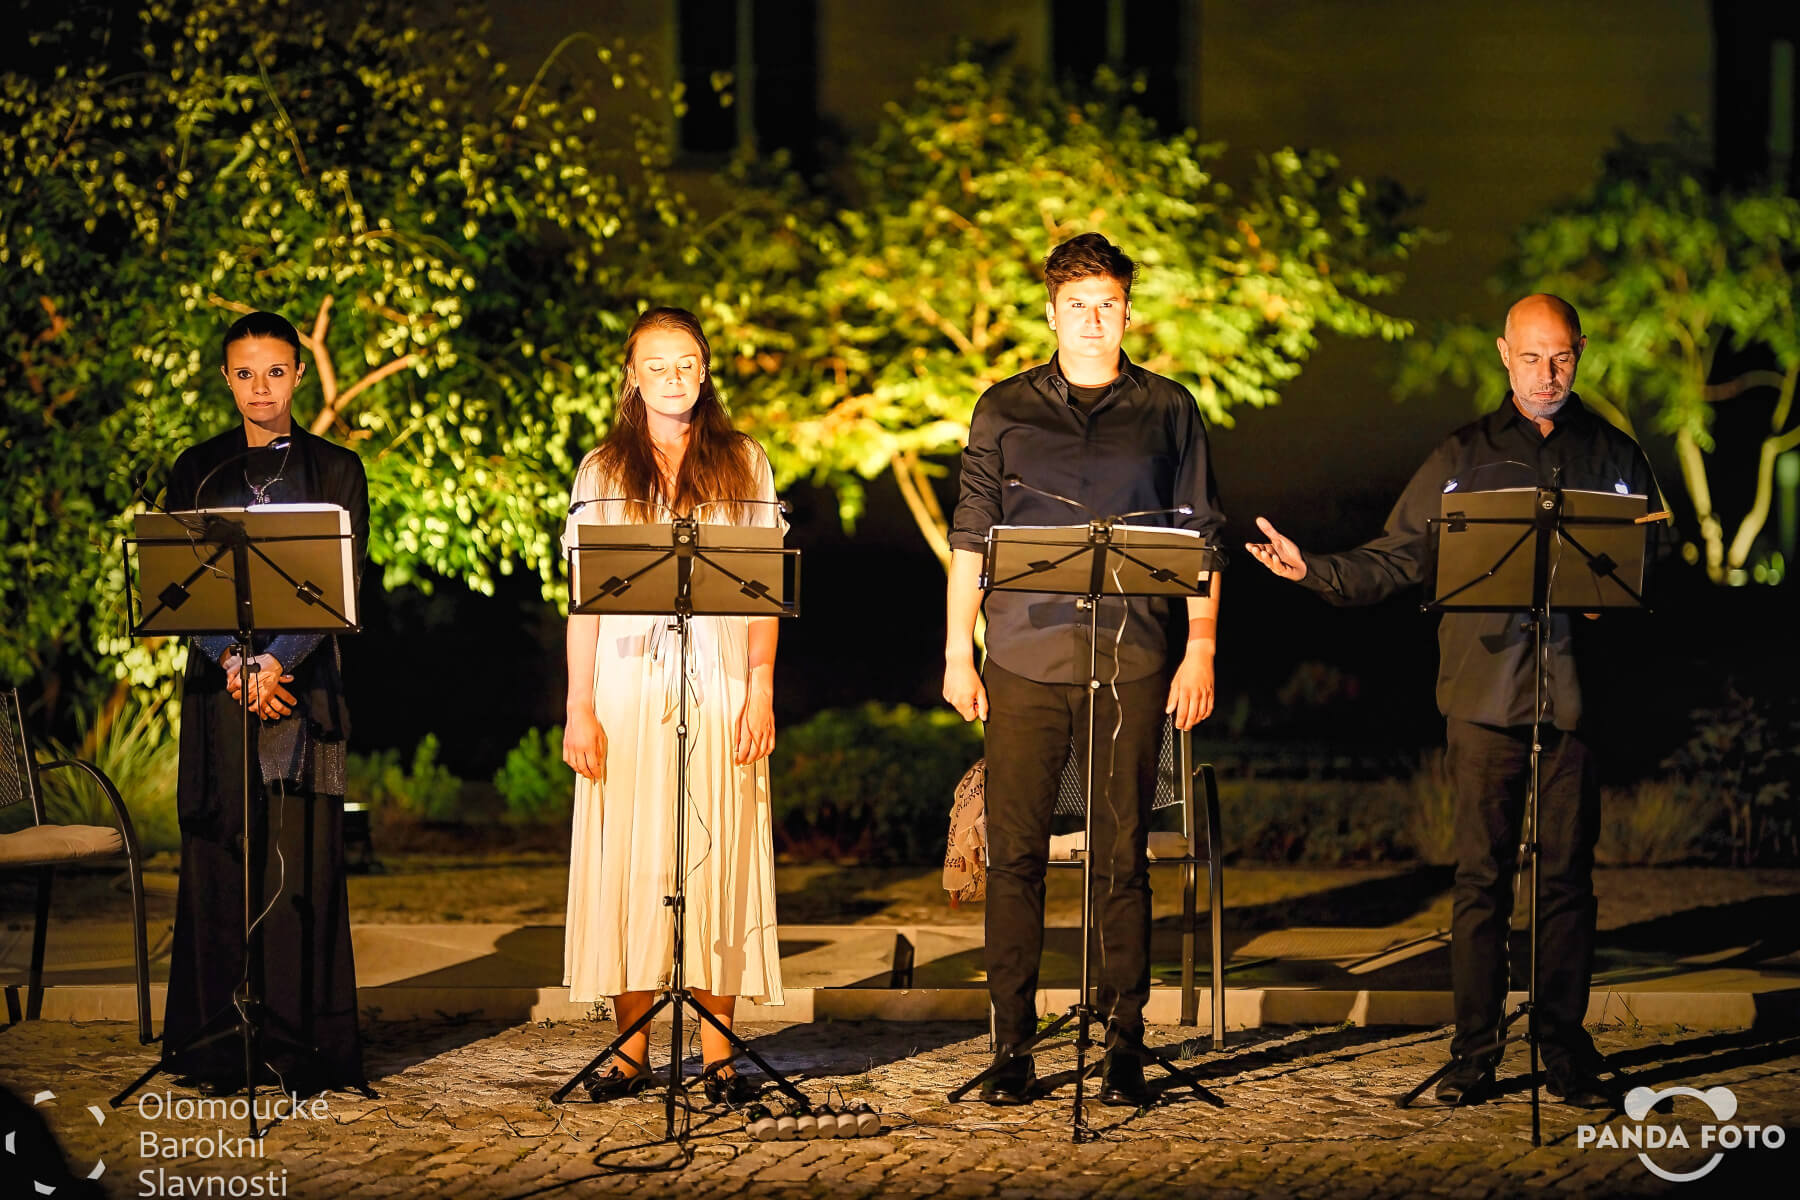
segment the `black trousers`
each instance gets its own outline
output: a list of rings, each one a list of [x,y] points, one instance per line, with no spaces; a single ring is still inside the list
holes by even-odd
[[[252,915],[261,914],[262,968],[261,989],[267,1011],[304,1045],[317,1049],[316,1057],[303,1061],[272,1041],[265,1048],[267,1059],[283,1076],[283,1083],[306,1095],[322,1088],[347,1086],[364,1081],[342,835],[343,798],[304,791],[267,789],[252,805]],[[242,859],[239,844],[184,831],[162,1044],[164,1064],[179,1075],[224,1082],[243,1078],[243,1045],[236,1036],[181,1050],[210,1019],[230,1010],[237,987],[245,975]]]
[[[1509,984],[1508,939],[1514,904],[1513,886],[1529,779],[1530,727],[1498,728],[1450,719],[1447,723],[1447,763],[1455,793],[1455,876],[1452,925],[1452,967],[1456,1029],[1452,1053],[1467,1056],[1493,1053]],[[1593,854],[1599,827],[1599,787],[1589,749],[1576,734],[1545,727],[1540,765],[1539,862],[1542,878],[1539,918],[1537,1008],[1546,1061],[1555,1065],[1591,1051],[1593,1043],[1581,1025],[1587,1009],[1594,958],[1596,907],[1592,884]],[[1519,962],[1516,984],[1525,986],[1528,963]]]
[[[985,796],[989,861],[986,906],[986,961],[998,1043],[1017,1043],[1033,1034],[1036,1023],[1035,999],[1043,941],[1046,860],[1058,786],[1073,736],[1078,766],[1085,770],[1088,687],[1080,684],[1044,684],[1016,675],[990,661],[983,672],[990,708],[985,741],[986,767]],[[1096,690],[1092,890],[1098,1006],[1114,1027],[1140,1036],[1149,987],[1150,896],[1146,838],[1170,677],[1161,674],[1117,685],[1117,704],[1108,685]]]

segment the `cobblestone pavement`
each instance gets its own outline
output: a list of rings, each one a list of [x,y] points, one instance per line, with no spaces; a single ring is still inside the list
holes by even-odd
[[[103,1160],[103,1195],[279,1195],[313,1197],[563,1197],[593,1195],[1053,1197],[1184,1195],[1348,1197],[1430,1193],[1469,1198],[1530,1193],[1792,1195],[1796,1148],[1730,1150],[1701,1182],[1665,1183],[1620,1141],[1681,1128],[1690,1146],[1649,1152],[1666,1172],[1694,1171],[1711,1158],[1700,1126],[1716,1123],[1696,1099],[1682,1097],[1641,1121],[1544,1104],[1542,1148],[1530,1146],[1528,1092],[1515,1080],[1497,1101],[1474,1109],[1396,1108],[1393,1100],[1443,1059],[1443,1033],[1358,1028],[1263,1030],[1237,1034],[1223,1051],[1181,1042],[1186,1030],[1153,1028],[1150,1043],[1177,1053],[1225,1104],[1218,1110],[1190,1100],[1136,1112],[1090,1107],[1093,1142],[1070,1144],[1071,1086],[1022,1110],[946,1104],[943,1094],[986,1063],[985,1034],[968,1024],[825,1024],[746,1027],[758,1050],[819,1099],[829,1084],[882,1110],[883,1132],[862,1140],[754,1142],[739,1115],[694,1111],[687,1149],[651,1145],[663,1131],[662,1094],[607,1105],[550,1103],[549,1095],[611,1036],[610,1021],[518,1026],[448,1020],[429,1023],[376,1023],[367,1029],[367,1061],[379,1099],[329,1093],[323,1111],[276,1126],[259,1147],[172,1145],[165,1139],[241,1138],[242,1122],[171,1116],[161,1097],[192,1097],[161,1078],[116,1112],[105,1100],[152,1060],[127,1025],[27,1022],[0,1029],[0,1080],[11,1093],[0,1127],[23,1130],[11,1156],[0,1154],[0,1195],[32,1194],[24,1179],[35,1114],[55,1133],[76,1176]],[[1636,1085],[1730,1088],[1739,1125],[1800,1127],[1800,1030],[1729,1032],[1642,1028],[1602,1030],[1599,1043]],[[1063,1041],[1040,1057],[1040,1075],[1072,1077],[1073,1045]],[[1507,1068],[1521,1070],[1525,1054],[1515,1049]],[[83,1193],[67,1183],[57,1197]]]

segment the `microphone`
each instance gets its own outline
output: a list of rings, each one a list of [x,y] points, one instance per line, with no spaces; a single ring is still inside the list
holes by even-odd
[[[190,501],[192,507],[197,509],[202,507],[200,500],[206,486],[217,473],[225,467],[259,453],[266,451],[279,451],[286,452],[291,450],[292,438],[286,434],[274,438],[263,446],[251,447],[218,463],[203,476]]]
[[[1079,509],[1086,513],[1092,518],[1099,519],[1099,514],[1080,501],[1026,483],[1018,474],[1009,474],[1003,477],[1003,484],[1009,488],[1019,488],[1066,504]]]
[[[634,502],[624,497],[608,496],[598,496],[570,503],[565,516],[573,516],[589,506],[604,503],[614,503],[625,504]],[[674,516],[674,511],[661,501],[650,499],[635,502],[660,509]]]

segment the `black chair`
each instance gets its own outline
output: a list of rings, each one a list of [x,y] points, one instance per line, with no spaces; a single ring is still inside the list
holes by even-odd
[[[1215,772],[1211,763],[1193,764],[1191,731],[1178,731],[1170,720],[1164,726],[1152,812],[1177,808],[1186,845],[1183,854],[1153,858],[1150,867],[1172,866],[1180,868],[1182,880],[1182,978],[1181,1024],[1196,1025],[1198,1013],[1194,966],[1198,927],[1197,890],[1199,868],[1205,867],[1209,880],[1211,941],[1212,1044],[1221,1049],[1224,1041],[1223,947],[1222,930],[1223,897],[1221,821]],[[1080,819],[1086,815],[1083,796],[1084,780],[1076,742],[1072,740],[1059,785],[1055,814]],[[1066,858],[1053,854],[1048,866],[1080,869],[1082,863],[1080,848]],[[1204,827],[1207,848],[1203,858],[1197,851],[1197,836]]]
[[[0,835],[0,870],[35,870],[37,878],[36,905],[24,1019],[41,1017],[45,946],[54,871],[59,866],[88,865],[122,860],[127,870],[133,903],[133,927],[140,1043],[152,1042],[146,923],[141,854],[131,817],[113,782],[97,766],[82,760],[59,760],[37,766],[25,731],[17,689],[0,692],[0,810],[28,801],[33,822],[23,829]],[[101,789],[117,818],[117,827],[50,823],[40,785],[40,775],[67,767],[85,771]],[[21,1019],[9,993],[9,1020]]]

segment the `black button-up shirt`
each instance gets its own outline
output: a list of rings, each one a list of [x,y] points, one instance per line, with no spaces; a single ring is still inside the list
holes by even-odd
[[[1027,484],[1077,500],[1102,516],[1192,504],[1192,515],[1132,519],[1134,524],[1174,525],[1199,531],[1201,544],[1214,544],[1223,525],[1203,421],[1191,394],[1180,385],[1132,363],[1121,353],[1121,372],[1104,394],[1090,404],[1073,404],[1056,358],[993,386],[976,403],[961,464],[960,494],[949,538],[951,548],[982,553],[992,525],[1085,525],[1089,515],[1067,504],[1003,483],[1008,474]],[[987,655],[1010,672],[1044,683],[1085,683],[1089,664],[1086,616],[1072,595],[995,590],[985,600]],[[1164,597],[1113,597],[1101,601],[1098,613],[1100,678],[1126,681],[1163,671],[1169,655],[1172,602]]]
[[[1382,535],[1353,550],[1335,554],[1303,554],[1309,572],[1301,582],[1337,604],[1374,604],[1404,587],[1422,582],[1432,563],[1428,521],[1441,515],[1443,493],[1546,486],[1643,494],[1652,508],[1659,498],[1652,471],[1638,444],[1570,396],[1547,437],[1518,410],[1509,394],[1497,410],[1455,431],[1434,450],[1410,481],[1389,517]],[[1446,717],[1496,726],[1530,725],[1533,693],[1532,638],[1526,614],[1449,611],[1439,624],[1440,663],[1436,692],[1439,709]],[[1548,632],[1545,719],[1564,730],[1576,729],[1582,706],[1569,614],[1553,611]]]

